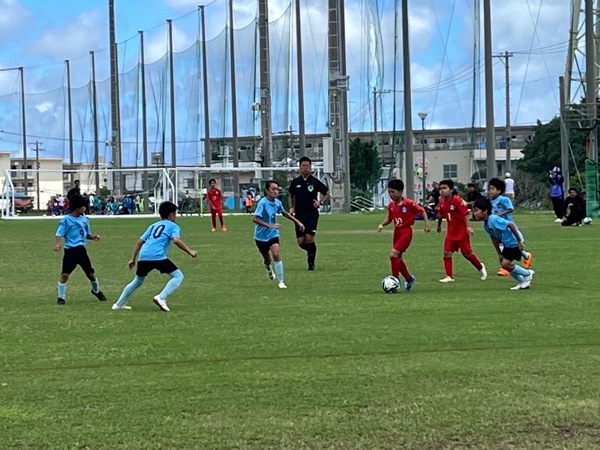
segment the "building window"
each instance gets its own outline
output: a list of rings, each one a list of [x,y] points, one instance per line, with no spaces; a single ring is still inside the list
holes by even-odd
[[[435,138],[435,144],[446,144],[448,142],[447,138]]]
[[[454,179],[458,177],[458,173],[457,164],[444,164],[443,167],[443,178],[446,179]]]

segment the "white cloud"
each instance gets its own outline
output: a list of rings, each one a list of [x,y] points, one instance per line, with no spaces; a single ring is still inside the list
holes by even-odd
[[[10,39],[18,39],[21,34],[26,32],[31,25],[32,19],[32,13],[24,7],[18,0],[0,0],[0,38],[3,42],[3,47],[10,44]]]
[[[67,19],[64,23],[47,28],[41,32],[38,38],[27,46],[27,51],[33,55],[58,61],[87,54],[89,51],[107,48],[109,43],[106,34],[106,15],[99,10],[91,10],[75,17]]]

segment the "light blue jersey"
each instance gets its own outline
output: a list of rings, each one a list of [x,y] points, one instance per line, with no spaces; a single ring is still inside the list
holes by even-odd
[[[167,259],[167,254],[174,238],[180,238],[180,228],[175,222],[164,219],[150,225],[140,238],[145,241],[140,251],[139,258],[140,261],[157,261]]]
[[[507,210],[515,210],[511,199],[503,195],[500,195],[493,200],[491,200],[492,208],[492,214],[497,215]],[[513,221],[512,213],[508,213],[500,216],[508,221]]]
[[[506,220],[502,217],[494,215],[489,215],[487,221],[488,222],[483,222],[483,227],[486,233],[492,237],[496,238],[501,243],[508,248],[518,247],[518,242],[512,231],[509,227],[509,223],[512,222]],[[517,229],[518,232],[522,239],[522,233]]]
[[[81,246],[85,246],[87,243],[87,238],[91,233],[89,220],[86,216],[82,215],[75,217],[69,214],[63,217],[59,222],[55,236],[64,238],[64,248],[66,249]]]
[[[265,222],[271,224],[277,224],[276,215],[285,212],[282,202],[278,198],[271,201],[266,197],[263,197],[258,203],[254,215],[260,217]],[[255,228],[254,237],[255,240],[266,242],[274,238],[279,237],[280,234],[279,229],[271,228],[256,224]]]

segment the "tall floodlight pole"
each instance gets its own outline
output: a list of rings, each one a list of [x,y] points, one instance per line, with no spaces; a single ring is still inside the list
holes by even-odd
[[[109,21],[110,43],[110,68],[111,90],[111,119],[112,135],[111,139],[112,155],[112,167],[116,169],[120,169],[122,164],[121,147],[120,124],[119,82],[118,75],[118,49],[116,41],[115,15],[114,8],[114,0],[109,0]],[[113,186],[114,193],[118,195],[122,194],[121,179],[121,173],[117,171],[114,173]],[[96,192],[98,196],[98,189]]]
[[[422,111],[417,114],[421,120],[422,126],[421,144],[422,148],[422,204],[425,208],[427,198],[426,195],[426,185],[425,187],[427,175],[426,168],[426,157],[425,134],[425,120],[428,114],[427,112]]]
[[[238,168],[239,166],[237,119],[237,99],[236,82],[235,57],[234,26],[233,0],[229,0],[229,30],[230,44],[229,48],[230,52],[231,88],[232,125],[233,167]],[[234,210],[239,209],[239,200],[240,196],[239,185],[239,171],[235,170],[233,174],[234,182]]]
[[[412,138],[413,140],[412,119],[411,78],[410,71],[410,55],[409,34],[408,11],[408,0],[403,0],[402,5],[402,27],[403,59],[404,112],[405,140],[405,189],[407,198],[414,198],[414,177],[413,166],[414,164]]]
[[[23,157],[23,166],[24,192],[26,196],[28,193],[28,185],[27,168],[28,164],[27,155],[27,144],[26,140],[27,136],[26,125],[26,114],[25,99],[24,76],[24,72],[23,67],[19,67],[20,80],[21,92],[21,111],[22,131],[22,135],[23,143],[22,141]]]
[[[298,130],[300,147],[299,156],[306,156],[305,127],[304,89],[303,76],[302,38],[301,27],[301,19],[300,0],[296,0],[295,4],[296,22],[296,41],[297,63],[298,93],[298,110],[299,126]]]
[[[271,100],[270,77],[270,62],[269,39],[268,4],[268,0],[259,0],[259,44],[260,66],[260,104],[263,163],[264,167],[272,167],[273,163],[271,118]],[[268,179],[272,178],[270,171],[264,175]]]
[[[484,50],[485,72],[485,88],[486,110],[486,177],[489,179],[496,176],[495,159],[495,132],[493,94],[493,76],[492,53],[491,11],[490,0],[483,0],[484,4]]]
[[[349,87],[349,78],[346,73],[344,0],[329,0],[328,41],[328,59],[329,73],[328,80],[329,118],[328,124],[331,137],[331,150],[333,154],[333,173],[329,175],[333,185],[329,187],[332,199],[332,208],[346,212],[350,212],[350,176],[349,157],[347,107],[347,91]]]

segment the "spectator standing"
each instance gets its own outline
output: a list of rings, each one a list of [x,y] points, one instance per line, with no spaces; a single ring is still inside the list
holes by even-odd
[[[515,184],[514,180],[509,172],[505,172],[505,187],[504,195],[507,196],[514,204],[515,193],[514,188],[514,184]]]
[[[556,166],[549,172],[549,176],[548,178],[550,186],[550,196],[552,203],[554,212],[556,217],[555,222],[557,223],[561,223],[564,215],[564,191],[563,187],[564,179],[563,175],[561,173],[560,167]]]
[[[81,195],[80,185],[80,181],[78,180],[74,180],[74,185],[67,193],[67,199],[70,199],[72,196],[77,195]],[[62,198],[62,193],[61,196]]]
[[[245,207],[246,213],[251,214],[252,210],[253,202],[253,198],[251,193],[247,193],[245,201]]]

